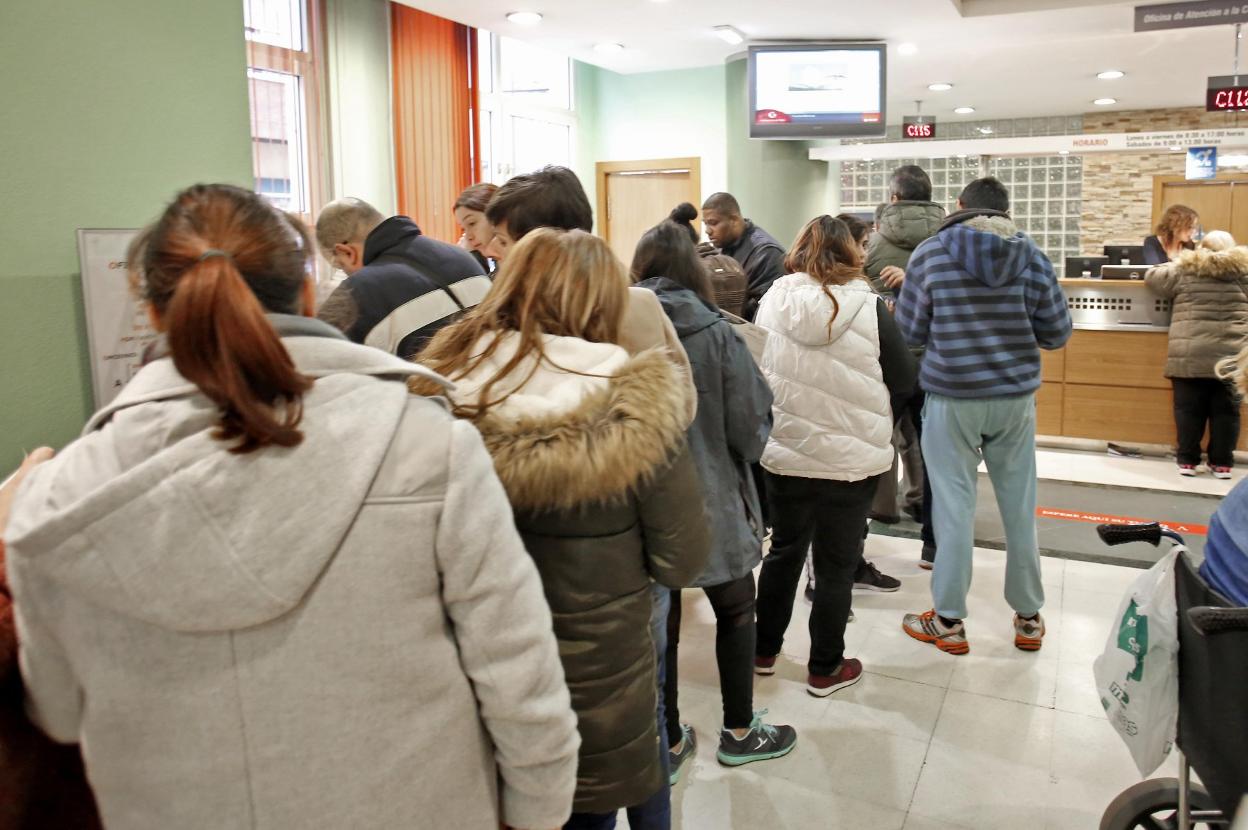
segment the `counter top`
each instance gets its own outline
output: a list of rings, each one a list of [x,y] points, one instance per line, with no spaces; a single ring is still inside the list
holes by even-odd
[[[1058,283],[1065,285],[1088,287],[1125,287],[1148,286],[1145,280],[1087,278],[1061,278]]]
[[[1137,332],[1168,333],[1170,327],[1161,325],[1147,324],[1117,323],[1086,323],[1076,322],[1072,324],[1075,330],[1117,332]]]

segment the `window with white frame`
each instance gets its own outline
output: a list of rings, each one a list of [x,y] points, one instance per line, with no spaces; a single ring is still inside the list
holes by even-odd
[[[577,118],[573,105],[572,60],[516,40],[481,29],[478,33],[478,65],[481,143],[477,158],[479,179],[501,184],[514,175],[529,172],[549,164],[572,166]]]
[[[254,189],[282,209],[310,218],[319,197],[316,143],[316,66],[313,45],[315,0],[244,0],[244,20],[247,45],[247,72],[250,104]]]

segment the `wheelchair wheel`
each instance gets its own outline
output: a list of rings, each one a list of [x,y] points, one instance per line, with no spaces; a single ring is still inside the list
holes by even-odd
[[[1160,778],[1142,781],[1119,794],[1106,809],[1100,823],[1100,830],[1176,830],[1178,825],[1179,780],[1175,778]],[[1189,802],[1191,810],[1212,810],[1217,809],[1210,796],[1200,784],[1193,782],[1189,790]],[[1193,821],[1191,827],[1195,830],[1226,826],[1223,824],[1211,824],[1203,820]]]

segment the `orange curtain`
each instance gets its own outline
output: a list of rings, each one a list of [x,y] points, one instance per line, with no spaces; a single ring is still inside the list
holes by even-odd
[[[412,217],[427,235],[452,243],[460,234],[453,215],[453,205],[460,192],[475,181],[474,160],[477,136],[476,30],[398,3],[392,3],[392,70],[393,78],[397,191],[399,213]]]

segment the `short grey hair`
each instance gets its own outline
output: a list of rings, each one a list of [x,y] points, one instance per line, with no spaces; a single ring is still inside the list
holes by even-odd
[[[384,220],[383,215],[369,203],[354,197],[345,197],[330,202],[321,210],[316,223],[316,239],[322,253],[327,259],[332,258],[334,246],[338,244],[362,243],[371,231]]]

